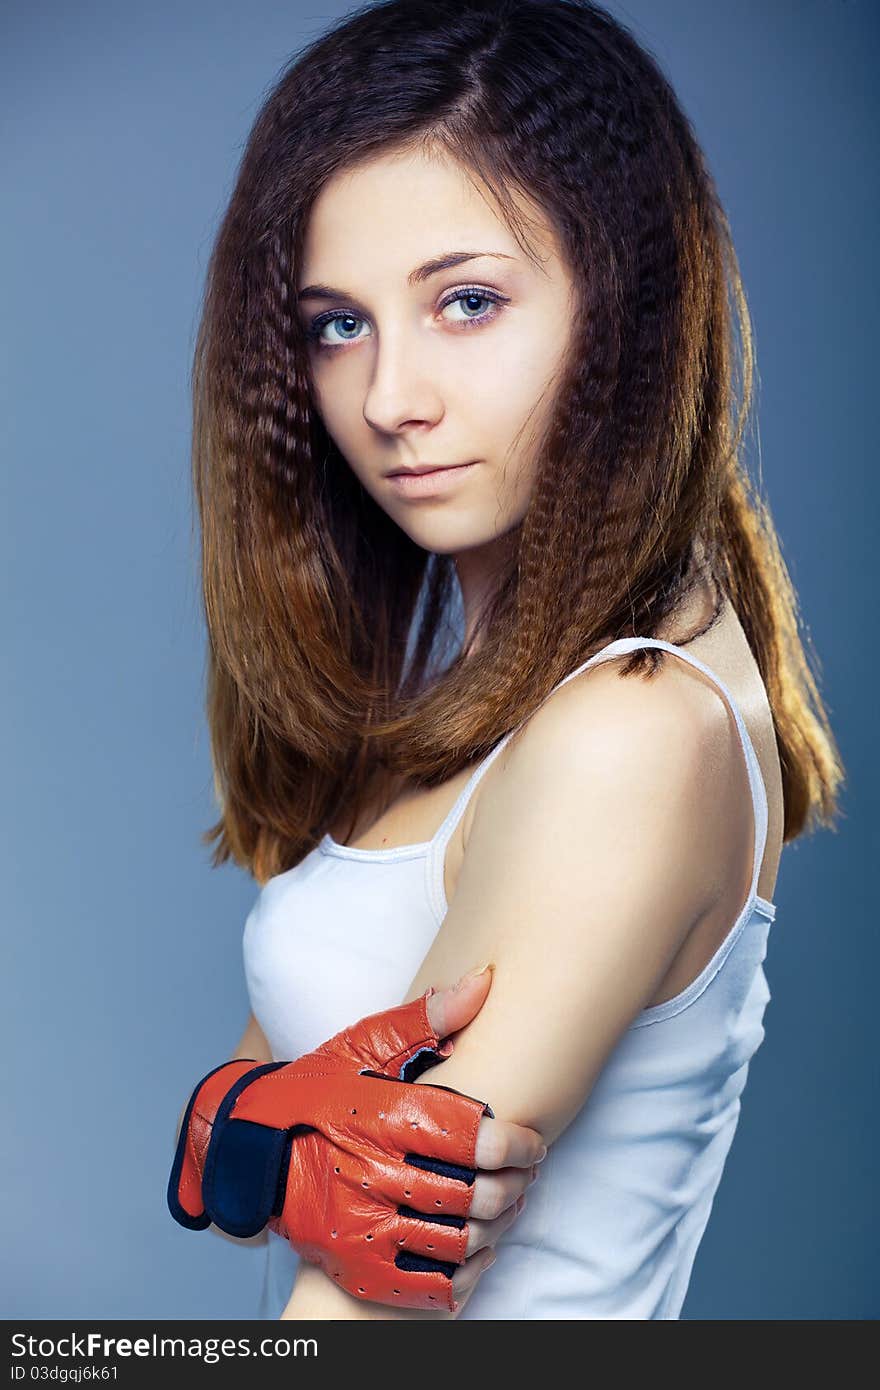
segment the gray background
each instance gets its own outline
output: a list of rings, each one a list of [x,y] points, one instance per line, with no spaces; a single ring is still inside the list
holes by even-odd
[[[198,836],[215,816],[202,696],[204,645],[190,495],[188,376],[206,260],[246,137],[266,89],[289,57],[345,8],[333,3],[49,4],[5,4],[0,38],[2,349],[3,780],[4,1108],[2,1314],[9,1318],[250,1318],[256,1307],[264,1253],[177,1227],[164,1206],[175,1121],[193,1083],[234,1048],[247,1016],[240,933],[257,889],[240,869],[211,870]],[[687,1318],[863,1318],[877,1315],[875,1190],[877,941],[869,905],[869,852],[876,853],[876,724],[866,660],[874,634],[875,470],[869,471],[869,378],[875,382],[877,6],[849,0],[704,3],[642,0],[610,7],[660,60],[694,122],[730,214],[756,333],[760,379],[749,465],[761,473],[820,664],[824,691],[849,773],[840,828],[785,849],[765,970],[772,992],[734,1143],[683,1310]]]

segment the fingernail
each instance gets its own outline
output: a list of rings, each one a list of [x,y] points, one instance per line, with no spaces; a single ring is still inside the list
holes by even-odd
[[[486,1262],[485,1268],[488,1268],[496,1262],[497,1256],[493,1251],[489,1256]]]
[[[477,978],[493,967],[493,963],[490,961],[467,972],[461,977],[461,981]]]
[[[517,1209],[520,1211],[525,1207],[526,1203],[526,1195],[527,1194],[523,1193],[518,1200],[517,1205]]]
[[[546,1146],[542,1146],[542,1147],[537,1156],[536,1162],[542,1162],[546,1156],[548,1151]]]

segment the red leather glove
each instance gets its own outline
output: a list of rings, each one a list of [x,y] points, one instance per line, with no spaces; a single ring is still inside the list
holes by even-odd
[[[268,1225],[354,1296],[394,1306],[429,1309],[454,1308],[451,1277],[466,1256],[468,1214],[473,1196],[477,1128],[483,1115],[495,1118],[489,1105],[445,1086],[408,1084],[427,1066],[443,1060],[427,1011],[430,989],[417,1000],[365,1018],[296,1061],[261,1064],[241,1058],[213,1069],[195,1088],[184,1117],[168,1187],[168,1205],[176,1221],[195,1230],[214,1224],[233,1236],[251,1236]]]

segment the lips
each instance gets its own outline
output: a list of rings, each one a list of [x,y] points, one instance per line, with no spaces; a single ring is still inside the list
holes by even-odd
[[[400,470],[386,476],[390,487],[398,496],[415,502],[419,499],[438,498],[446,494],[453,494],[463,485],[466,474],[469,478],[479,462],[476,461],[464,464],[441,466],[437,465],[423,466],[420,472],[413,469],[404,471]]]
[[[388,477],[411,476],[421,476],[428,473],[469,466],[467,462],[462,465],[442,463],[433,465],[419,465],[409,468],[401,468],[393,471],[386,475]]]

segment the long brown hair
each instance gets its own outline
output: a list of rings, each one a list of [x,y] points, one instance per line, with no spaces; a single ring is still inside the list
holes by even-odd
[[[843,769],[800,632],[797,602],[769,511],[740,458],[754,371],[750,322],[728,222],[690,124],[654,59],[600,6],[580,0],[389,0],[351,12],[287,65],[258,112],[211,256],[193,368],[193,472],[202,533],[202,577],[208,637],[207,709],[220,818],[204,835],[217,866],[231,857],[261,881],[296,864],[346,808],[354,826],[366,796],[402,778],[423,786],[441,784],[521,723],[565,674],[620,635],[653,635],[705,572],[735,608],[769,693],[782,768],[786,841],[833,817]],[[530,505],[468,643],[447,652],[457,582],[452,557],[425,552],[367,494],[330,438],[312,402],[306,339],[293,304],[309,207],[327,180],[346,166],[404,147],[439,149],[455,158],[489,192],[527,253],[530,248],[523,198],[541,210],[559,235],[580,299],[550,421],[542,436]],[[621,676],[654,671],[663,653],[642,650],[621,665]]]

